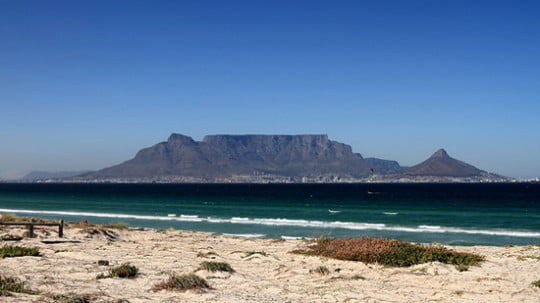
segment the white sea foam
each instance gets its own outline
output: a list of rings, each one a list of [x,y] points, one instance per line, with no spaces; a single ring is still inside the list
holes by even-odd
[[[397,215],[400,213],[396,212],[385,212],[382,214],[387,215]]]
[[[260,238],[266,236],[265,234],[237,234],[223,233],[223,235],[228,236],[234,237],[251,238]]]
[[[341,213],[341,211],[333,210],[329,209],[328,212],[333,213]]]
[[[124,214],[85,212],[53,211],[32,210],[0,209],[0,212],[22,214],[37,214],[90,217],[148,220],[191,222],[223,223],[236,224],[245,224],[275,226],[307,227],[312,228],[339,228],[353,230],[370,230],[389,231],[419,233],[446,233],[488,235],[500,236],[523,237],[529,237],[540,238],[540,232],[493,229],[487,230],[425,225],[413,226],[400,226],[388,225],[380,223],[373,223],[329,221],[276,218],[252,218],[242,217],[222,218],[208,217],[204,218],[194,215],[181,215],[176,217]]]
[[[285,240],[298,240],[305,239],[304,237],[290,236],[285,236],[283,235],[279,237]]]

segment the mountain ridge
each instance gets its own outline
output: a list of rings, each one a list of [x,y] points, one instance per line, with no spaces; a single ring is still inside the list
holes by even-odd
[[[351,146],[340,142],[331,140],[324,134],[288,135],[207,135],[200,142],[184,134],[172,133],[167,140],[139,150],[133,158],[113,166],[74,178],[80,181],[93,180],[97,182],[103,180],[134,182],[222,182],[305,182],[393,182],[397,180],[408,180],[412,182],[446,182],[450,180],[464,180],[468,182],[499,179],[505,181],[504,177],[488,173],[462,161],[450,157],[445,149],[439,149],[426,160],[411,167],[402,167],[397,161],[374,158],[365,158],[359,153],[354,153]]]

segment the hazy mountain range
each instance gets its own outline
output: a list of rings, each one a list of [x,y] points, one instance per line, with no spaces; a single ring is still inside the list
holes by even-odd
[[[351,182],[403,180],[420,181],[508,181],[508,178],[488,173],[464,162],[451,158],[443,148],[435,152],[428,160],[411,167],[402,167],[396,161],[373,158],[364,158],[358,153],[354,153],[349,145],[331,140],[325,135],[208,135],[201,141],[195,141],[191,137],[179,134],[172,134],[167,141],[142,149],[131,159],[117,165],[81,175],[69,180],[84,182],[232,182]]]

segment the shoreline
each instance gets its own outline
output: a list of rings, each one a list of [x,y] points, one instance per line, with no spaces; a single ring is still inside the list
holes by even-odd
[[[530,285],[540,278],[540,245],[506,247],[484,246],[450,246],[452,250],[483,255],[487,259],[479,267],[472,266],[462,273],[452,265],[435,262],[399,268],[294,254],[290,252],[308,245],[306,240],[274,240],[255,238],[242,238],[183,230],[131,229],[114,229],[96,225],[80,226],[67,225],[64,231],[65,237],[59,238],[55,229],[36,227],[37,238],[24,238],[19,241],[1,241],[0,246],[13,245],[38,248],[43,255],[38,257],[1,258],[0,275],[18,277],[29,289],[41,291],[38,295],[18,294],[0,297],[3,302],[59,302],[59,295],[87,297],[90,302],[145,302],[398,302],[539,302],[540,288]],[[167,279],[172,273],[179,274],[193,273],[207,280],[211,288],[206,291],[151,291],[153,286]],[[108,278],[96,279],[96,275],[107,273],[108,268],[130,262],[139,269],[139,275],[133,279]],[[227,262],[234,269],[234,273],[214,273],[198,269],[203,261]],[[3,239],[6,234],[21,235],[26,230],[14,227],[5,227],[0,230]],[[111,266],[98,266],[100,260],[107,260]],[[323,267],[329,269],[327,274],[318,273],[317,269]]]

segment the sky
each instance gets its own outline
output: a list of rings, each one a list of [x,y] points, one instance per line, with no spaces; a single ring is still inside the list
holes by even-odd
[[[0,1],[0,179],[18,178],[30,171],[96,170],[128,160],[140,149],[166,140],[171,133],[182,133],[200,141],[207,134],[328,134],[330,139],[346,143],[363,156],[396,160],[406,167],[423,161],[439,148],[445,148],[451,156],[488,171],[517,178],[532,178],[540,175],[540,1],[389,1],[257,1]]]

